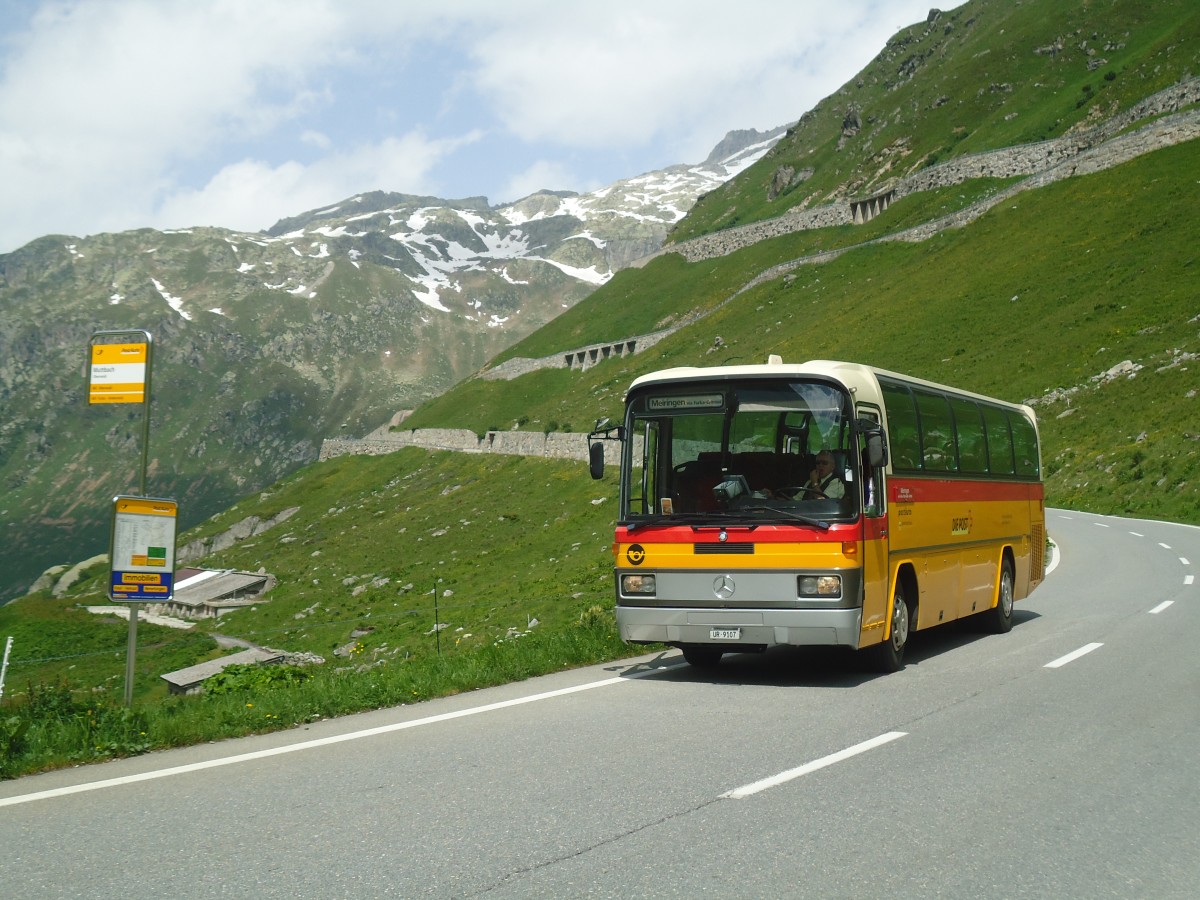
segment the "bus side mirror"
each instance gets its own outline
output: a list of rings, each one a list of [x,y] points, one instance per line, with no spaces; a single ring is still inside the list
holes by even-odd
[[[603,443],[599,441],[595,441],[590,444],[589,451],[589,467],[591,477],[595,480],[599,480],[603,478],[604,474],[604,450]]]
[[[868,434],[866,440],[866,448],[867,462],[874,468],[880,468],[886,466],[888,459],[887,447],[882,432],[875,431]]]

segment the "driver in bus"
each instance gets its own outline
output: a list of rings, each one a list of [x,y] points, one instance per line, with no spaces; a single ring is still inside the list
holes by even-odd
[[[835,468],[835,462],[832,452],[827,448],[823,448],[817,455],[815,461],[815,467],[810,474],[806,486],[807,490],[806,495],[810,497],[816,497],[830,499],[839,499],[843,497],[845,492],[845,486]]]

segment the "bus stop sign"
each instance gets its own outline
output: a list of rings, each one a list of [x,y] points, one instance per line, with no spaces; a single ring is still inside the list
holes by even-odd
[[[144,403],[146,398],[147,366],[149,354],[149,342],[144,341],[136,343],[95,344],[91,346],[88,388],[88,404],[113,403]]]

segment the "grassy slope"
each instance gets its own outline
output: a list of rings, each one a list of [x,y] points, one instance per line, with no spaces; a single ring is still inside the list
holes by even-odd
[[[205,634],[218,631],[268,646],[314,652],[341,666],[332,651],[353,642],[353,631],[369,631],[358,638],[353,663],[427,656],[436,652],[435,588],[443,651],[463,653],[505,640],[515,631],[563,629],[595,605],[611,605],[611,539],[616,488],[615,477],[594,484],[576,464],[411,450],[381,457],[345,457],[309,467],[187,533],[185,540],[220,532],[252,513],[266,518],[295,505],[301,510],[277,529],[205,559],[206,566],[256,570],[262,567],[281,577],[268,602],[198,626],[193,634],[141,623],[136,695],[144,700],[165,694],[159,674],[222,654]],[[0,607],[0,634],[16,636],[10,678],[18,694],[30,682],[63,680],[123,690],[125,623],[85,613],[77,604],[104,604],[104,566],[92,569],[68,598],[57,600],[38,594]]]
[[[1200,7],[1188,0],[1058,0],[1016,4],[1007,0],[973,0],[939,18],[931,29],[923,21],[900,31],[866,69],[806,115],[763,161],[702,199],[675,229],[672,240],[681,240],[734,225],[775,217],[796,206],[818,206],[838,196],[867,196],[893,179],[953,156],[1057,137],[1108,116],[1171,84],[1194,68],[1200,39]],[[811,169],[813,175],[772,201],[768,189],[778,168],[791,166],[796,171]],[[858,133],[843,137],[843,122],[854,109],[862,123]],[[1044,50],[1061,41],[1056,53]]]

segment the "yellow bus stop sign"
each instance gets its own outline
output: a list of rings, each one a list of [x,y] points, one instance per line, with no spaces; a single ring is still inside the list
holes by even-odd
[[[145,388],[147,376],[148,345],[144,343],[120,343],[116,344],[92,344],[91,351],[88,398],[89,404],[110,403],[143,403],[146,398]]]

